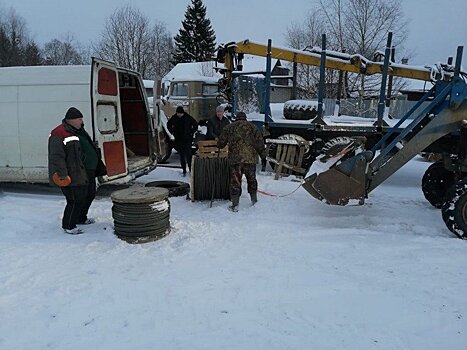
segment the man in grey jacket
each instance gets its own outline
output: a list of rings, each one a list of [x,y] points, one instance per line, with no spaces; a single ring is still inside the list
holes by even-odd
[[[218,140],[225,126],[229,125],[230,121],[224,115],[224,107],[222,106],[217,106],[216,109],[216,116],[214,116],[208,121],[207,126],[207,131],[206,138],[209,140]]]

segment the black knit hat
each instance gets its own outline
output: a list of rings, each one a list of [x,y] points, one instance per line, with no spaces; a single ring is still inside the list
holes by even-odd
[[[184,113],[184,110],[182,106],[178,106],[176,110],[176,113]]]
[[[83,116],[81,112],[76,108],[75,107],[71,107],[71,109],[70,107],[66,113],[65,118],[66,119],[72,119],[83,118]]]
[[[246,114],[243,112],[238,112],[236,115],[236,120],[246,120],[247,118]]]

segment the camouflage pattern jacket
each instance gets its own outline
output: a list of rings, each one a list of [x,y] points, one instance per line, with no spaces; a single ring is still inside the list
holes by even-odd
[[[257,154],[262,158],[266,157],[263,139],[257,127],[245,119],[241,118],[224,127],[218,141],[218,147],[222,148],[228,145],[229,148],[228,157],[230,164],[238,164],[242,163],[247,164],[255,164],[257,161]]]

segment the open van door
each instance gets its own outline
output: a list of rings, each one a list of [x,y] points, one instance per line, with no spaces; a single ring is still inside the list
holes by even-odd
[[[102,152],[102,157],[107,169],[107,173],[106,180],[111,180],[128,175],[127,161],[127,157],[122,119],[120,101],[118,76],[117,67],[113,64],[100,59],[92,58],[91,81],[92,126],[92,134],[93,140],[97,142]]]

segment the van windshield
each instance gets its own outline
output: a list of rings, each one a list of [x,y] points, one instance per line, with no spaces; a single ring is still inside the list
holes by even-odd
[[[174,84],[173,84],[171,96],[188,96],[188,84],[186,83],[176,83]]]
[[[207,96],[214,96],[218,95],[219,91],[218,85],[214,84],[203,84],[202,89],[202,95]]]

